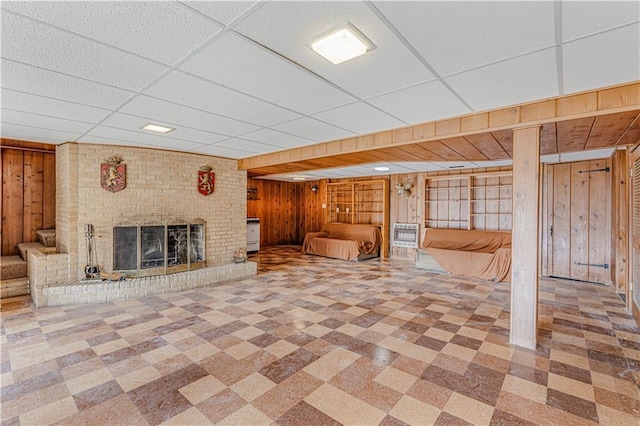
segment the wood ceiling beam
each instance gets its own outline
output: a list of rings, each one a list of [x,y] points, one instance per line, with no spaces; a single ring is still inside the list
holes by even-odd
[[[361,164],[378,161],[382,158],[392,161],[396,158],[405,156],[397,149],[417,144],[438,156],[454,161],[450,148],[446,146],[443,140],[481,134],[490,133],[511,158],[512,152],[511,130],[520,128],[579,119],[591,120],[599,116],[640,110],[640,81],[632,83],[539,101],[506,108],[473,114],[345,139],[327,142],[241,159],[238,166],[240,170],[248,170],[254,175],[307,170]],[[627,138],[631,140],[638,130],[634,126]],[[571,131],[558,125],[558,137],[563,132]],[[469,138],[468,141],[478,142],[478,139]],[[374,154],[366,154],[372,150],[379,151]],[[562,151],[568,147],[559,147],[557,151]],[[413,156],[421,156],[419,151]],[[457,139],[459,147],[462,141]],[[276,172],[279,168],[283,172]]]

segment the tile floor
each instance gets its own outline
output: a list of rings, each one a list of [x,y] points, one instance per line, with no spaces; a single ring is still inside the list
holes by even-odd
[[[142,425],[259,424],[302,425],[336,424],[357,425],[459,425],[582,424],[637,425],[640,421],[640,329],[624,310],[622,301],[606,287],[575,282],[543,280],[540,289],[540,338],[537,352],[508,345],[509,285],[430,274],[401,261],[351,263],[299,254],[297,246],[266,249],[259,256],[259,276],[220,286],[148,298],[103,304],[34,309],[27,298],[2,301],[1,332],[1,425],[34,424]]]

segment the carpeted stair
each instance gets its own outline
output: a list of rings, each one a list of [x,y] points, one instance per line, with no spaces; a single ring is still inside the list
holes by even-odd
[[[6,256],[0,257],[0,299],[29,294],[29,282],[27,276],[27,268],[28,252],[31,250],[38,250],[45,254],[51,254],[56,252],[56,240],[55,229],[37,230],[38,242],[21,243],[17,245],[19,255]]]

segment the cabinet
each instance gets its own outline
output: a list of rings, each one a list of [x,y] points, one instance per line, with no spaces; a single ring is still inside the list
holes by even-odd
[[[474,174],[439,176],[426,179],[425,186],[425,227],[438,228],[461,229],[498,230],[510,231],[512,227],[512,171],[500,171]]]
[[[381,258],[388,257],[389,244],[388,240],[389,234],[389,199],[388,180],[374,180],[330,183],[326,185],[327,213],[327,221],[357,224],[371,224],[380,226],[383,240],[381,248]]]

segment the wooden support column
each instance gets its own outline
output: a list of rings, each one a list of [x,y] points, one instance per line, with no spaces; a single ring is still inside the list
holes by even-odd
[[[512,252],[511,307],[510,332],[510,344],[535,349],[537,341],[538,303],[539,209],[540,199],[539,195],[540,185],[540,126],[513,130],[513,207]]]

